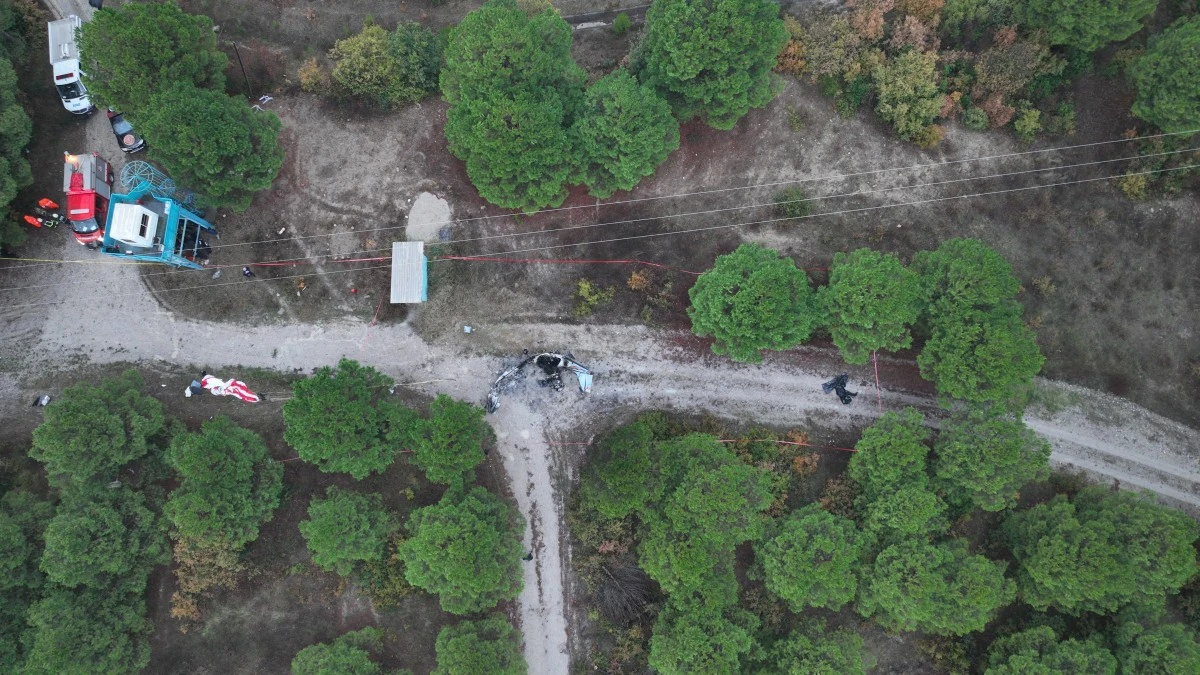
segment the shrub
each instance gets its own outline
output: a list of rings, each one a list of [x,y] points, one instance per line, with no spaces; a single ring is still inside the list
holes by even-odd
[[[301,64],[298,71],[298,77],[300,85],[302,91],[319,95],[326,95],[329,91],[331,80],[331,76],[328,70],[322,66],[316,57],[311,57]]]
[[[943,95],[938,91],[935,73],[936,54],[909,51],[902,54],[890,63],[879,66],[874,70],[873,75],[878,94],[878,103],[876,109],[882,119],[892,124],[901,138],[912,141],[919,139],[940,112]]]
[[[1019,114],[1014,123],[1014,129],[1019,139],[1025,142],[1031,142],[1042,129],[1041,122],[1041,112],[1033,108],[1024,108]]]
[[[794,185],[775,194],[775,212],[777,216],[792,219],[799,219],[804,218],[812,212],[811,204],[803,189]]]
[[[1200,127],[1200,85],[1195,78],[1200,66],[1200,16],[1177,20],[1153,41],[1147,53],[1136,61],[1132,70],[1132,78],[1138,90],[1138,96],[1132,108],[1134,114],[1167,132],[1189,131]]]
[[[431,402],[429,419],[414,424],[410,435],[413,451],[412,462],[423,470],[430,481],[445,485],[460,486],[473,476],[474,468],[484,460],[483,444],[494,438],[491,429],[483,419],[485,413],[481,407],[440,394]]]
[[[445,626],[439,631],[436,641],[437,666],[432,675],[457,675],[461,673],[486,673],[490,675],[525,675],[528,669],[521,648],[520,634],[515,631],[504,616],[497,615],[475,621],[464,621],[452,626]]]
[[[294,675],[377,675],[382,672],[381,666],[371,660],[368,650],[380,651],[383,645],[382,632],[379,628],[370,627],[345,634],[331,642],[311,645],[301,650],[294,658],[291,664],[291,670]]]
[[[975,131],[983,131],[987,129],[989,125],[989,121],[987,113],[980,108],[972,107],[964,110],[960,118],[964,126]]]
[[[1128,173],[1118,180],[1118,186],[1124,195],[1128,198],[1135,201],[1144,201],[1149,198],[1149,180],[1146,174],[1142,173]]]
[[[331,485],[327,490],[325,499],[313,499],[308,508],[308,520],[300,522],[299,529],[307,544],[314,563],[323,569],[347,576],[353,572],[359,562],[382,560],[389,538],[399,527],[392,515],[385,510],[381,497],[377,494],[363,494],[345,491]]]
[[[591,316],[596,309],[612,302],[615,296],[615,288],[604,288],[586,279],[580,279],[577,285],[577,301],[574,312],[576,316],[581,317]]]
[[[352,95],[368,99],[385,108],[419,100],[437,89],[437,75],[440,68],[441,54],[437,39],[430,31],[419,24],[409,22],[400,24],[395,31],[390,33],[378,25],[366,25],[360,33],[337,42],[328,55],[334,64],[331,75],[334,81]]]
[[[612,26],[612,31],[618,35],[622,35],[628,31],[631,28],[632,24],[631,20],[627,13],[621,11],[614,19]]]

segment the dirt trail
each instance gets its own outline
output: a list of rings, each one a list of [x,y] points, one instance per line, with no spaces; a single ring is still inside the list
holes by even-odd
[[[552,452],[545,436],[623,408],[639,407],[711,412],[730,419],[799,427],[817,421],[825,428],[861,428],[882,412],[910,405],[932,411],[934,402],[916,395],[883,390],[878,406],[870,382],[855,383],[863,393],[853,406],[841,406],[833,396],[822,395],[819,384],[828,373],[808,372],[770,358],[761,366],[735,365],[720,359],[700,358],[672,342],[673,335],[640,327],[539,324],[491,325],[451,346],[427,345],[407,325],[373,326],[350,320],[317,325],[238,326],[185,320],[159,308],[131,267],[96,264],[45,268],[33,281],[70,275],[84,284],[115,289],[102,304],[83,296],[58,304],[37,304],[56,300],[57,288],[29,289],[19,302],[2,308],[2,359],[13,365],[8,371],[31,373],[88,363],[161,361],[184,366],[202,366],[224,375],[237,375],[237,366],[308,370],[348,356],[377,367],[401,381],[443,380],[420,387],[426,391],[480,401],[503,359],[482,352],[517,354],[523,347],[569,348],[596,373],[596,390],[587,398],[570,389],[558,395],[533,384],[502,399],[502,409],[488,420],[495,426],[514,495],[529,526],[525,543],[535,556],[526,566],[520,610],[531,672],[566,672],[569,659],[564,590],[565,545],[562,536],[564,467],[583,450]],[[1122,400],[1057,383],[1043,384],[1065,398],[1064,408],[1054,414],[1034,408],[1029,414],[1029,424],[1053,443],[1055,464],[1075,466],[1128,487],[1151,490],[1195,513],[1200,511],[1200,434]],[[4,380],[6,415],[30,415],[23,402],[34,393],[20,390],[16,379]],[[89,253],[65,239],[61,254],[76,260]]]

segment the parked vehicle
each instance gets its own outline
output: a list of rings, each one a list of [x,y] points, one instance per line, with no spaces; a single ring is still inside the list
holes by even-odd
[[[71,113],[81,115],[90,114],[94,109],[82,80],[79,59],[79,54],[75,39],[76,30],[81,27],[82,21],[78,16],[72,15],[67,18],[48,22],[48,37],[50,62],[52,66],[55,85],[64,106]]]
[[[77,242],[90,248],[98,248],[104,235],[103,228],[108,213],[114,178],[109,164],[95,153],[79,155],[67,154],[64,159],[64,188],[67,204],[67,217]]]
[[[113,132],[122,151],[126,153],[133,153],[145,149],[145,141],[135,131],[132,125],[125,119],[123,114],[109,109],[107,115]]]

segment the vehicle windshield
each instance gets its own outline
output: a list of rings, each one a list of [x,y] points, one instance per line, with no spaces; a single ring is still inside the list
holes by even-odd
[[[119,135],[130,133],[133,131],[133,126],[121,116],[117,116],[112,119],[112,127],[114,132]]]
[[[94,232],[99,229],[98,221],[94,218],[89,218],[89,219],[71,222],[72,227],[75,232],[81,234],[86,234]]]
[[[60,84],[56,85],[61,98],[65,100],[70,100],[78,98],[82,96],[83,92],[79,82],[78,81],[65,84]]]

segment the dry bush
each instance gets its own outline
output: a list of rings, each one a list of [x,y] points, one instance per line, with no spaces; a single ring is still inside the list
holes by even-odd
[[[653,276],[647,271],[639,270],[633,272],[627,281],[627,287],[633,291],[643,291],[649,288],[653,282]]]
[[[898,51],[908,47],[921,51],[935,51],[941,45],[934,26],[923,22],[914,15],[906,15],[901,23],[893,24],[893,29],[889,44],[893,49]]]
[[[945,3],[945,0],[896,0],[896,9],[905,14],[915,16],[925,20],[930,20],[938,16]]]
[[[603,577],[595,595],[596,604],[602,615],[616,625],[626,625],[639,618],[654,595],[655,586],[653,581],[639,568],[633,565],[627,565],[610,570],[607,566],[602,566]]]
[[[298,79],[302,90],[306,92],[321,95],[326,95],[330,91],[331,80],[329,71],[321,65],[316,57],[311,57],[302,64],[298,71]]]
[[[1016,42],[1018,35],[1015,26],[1000,26],[997,30],[993,37],[993,48],[1000,49],[1006,49],[1010,47]]]
[[[818,502],[823,509],[833,514],[853,519],[857,517],[857,512],[854,503],[859,493],[859,487],[847,477],[840,476],[829,479],[826,483]]]
[[[606,540],[598,546],[597,551],[601,554],[609,555],[614,554],[621,554],[627,552],[628,548],[628,544],[625,542],[617,540]]]
[[[987,114],[989,125],[993,128],[1001,128],[1011,121],[1016,112],[1015,107],[1007,105],[1002,94],[996,93],[985,98],[978,106],[982,110]]]
[[[854,10],[850,18],[850,25],[854,28],[855,32],[865,40],[872,42],[878,41],[883,37],[885,26],[885,14],[894,8],[894,0],[850,0],[845,4]]]
[[[1054,294],[1056,287],[1052,278],[1048,275],[1043,275],[1032,279],[1032,284],[1042,297],[1048,297]]]
[[[926,149],[932,148],[939,144],[943,139],[945,135],[945,129],[941,125],[933,124],[925,128],[914,137],[913,141],[919,146]]]
[[[819,464],[819,457],[814,453],[810,452],[806,452],[795,456],[792,460],[792,469],[796,476],[800,478],[806,477],[815,472]]]
[[[189,626],[187,622],[199,620],[202,616],[199,604],[199,599],[215,589],[236,586],[239,575],[247,569],[240,561],[237,552],[222,544],[203,544],[185,539],[179,539],[174,543],[173,552],[176,565],[175,572],[179,590],[171,595],[171,616],[184,621],[180,631],[186,633]]]
[[[807,75],[812,80],[828,75],[836,76],[843,75],[850,76],[853,71],[862,69],[858,64],[863,46],[861,37],[856,33],[845,16],[826,13],[817,13],[810,16],[804,25],[794,20],[787,25],[792,38],[780,59],[780,70],[796,76]]]
[[[1118,180],[1118,185],[1123,194],[1128,198],[1135,201],[1145,201],[1149,195],[1149,180],[1145,174],[1127,174]]]
[[[958,91],[954,91],[944,96],[941,110],[939,112],[939,117],[947,119],[955,119],[963,110],[961,103],[962,92]]]
[[[788,43],[780,54],[777,61],[776,70],[783,73],[790,74],[797,77],[806,71],[806,63],[804,56],[804,45],[803,38],[806,33],[802,24],[792,16],[784,16],[785,27],[790,35]]]

